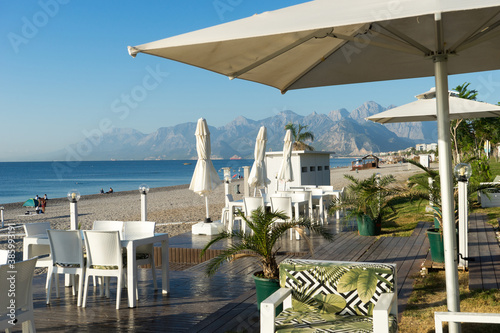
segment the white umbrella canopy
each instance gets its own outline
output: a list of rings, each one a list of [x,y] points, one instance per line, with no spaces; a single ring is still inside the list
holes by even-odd
[[[277,176],[278,181],[288,182],[293,181],[293,175],[291,161],[292,145],[293,143],[291,130],[289,128],[286,132],[284,139],[283,154],[283,158]]]
[[[398,107],[367,117],[366,119],[379,123],[415,122],[420,121],[437,121],[437,111],[435,99],[418,99],[417,101]],[[470,100],[452,96],[449,96],[449,119],[456,119],[478,118],[495,117],[500,117],[500,106],[487,103]]]
[[[397,1],[379,0],[317,0],[193,32],[129,48],[129,53],[133,56],[140,52],[167,58],[213,71],[227,76],[261,83],[275,87],[284,92],[292,89],[418,77],[435,76],[440,159],[441,188],[444,231],[446,281],[449,311],[459,311],[458,279],[453,214],[453,196],[447,75],[500,69],[500,4],[498,0],[401,0]],[[450,322],[450,332],[457,332],[459,325]]]
[[[256,189],[259,187],[265,187],[269,180],[267,177],[265,163],[265,156],[267,137],[267,130],[265,126],[262,126],[259,130],[256,140],[255,148],[254,153],[254,162],[251,169],[248,181],[249,186],[253,187]]]
[[[431,57],[439,54],[450,55],[448,62],[448,74],[455,74],[497,69],[500,57],[500,36],[497,25],[499,4],[497,0],[454,1],[448,0],[427,0],[423,1],[405,0],[394,1],[380,0],[317,0],[294,6],[256,15],[243,19],[129,48],[129,53],[133,56],[141,52],[178,61],[213,71],[227,76],[262,83],[279,89],[283,92],[293,89],[321,86],[429,76],[435,75]],[[440,14],[439,33],[444,40],[436,44],[436,25],[435,14]]]
[[[209,222],[210,220],[208,204],[208,194],[219,185],[221,181],[216,171],[210,158],[211,153],[210,134],[206,120],[201,117],[198,121],[195,133],[198,159],[192,178],[189,189],[198,194],[205,197],[206,209],[206,221]]]

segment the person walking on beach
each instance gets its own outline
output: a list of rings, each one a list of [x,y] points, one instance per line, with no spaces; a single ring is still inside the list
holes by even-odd
[[[44,213],[45,213],[46,203],[46,199],[42,198],[39,199],[41,206],[41,212]]]

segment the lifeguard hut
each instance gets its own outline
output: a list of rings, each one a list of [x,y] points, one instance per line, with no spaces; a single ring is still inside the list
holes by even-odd
[[[377,156],[369,154],[359,159],[358,159],[351,162],[352,166],[352,167],[351,171],[358,170],[377,168],[379,167],[379,159]]]

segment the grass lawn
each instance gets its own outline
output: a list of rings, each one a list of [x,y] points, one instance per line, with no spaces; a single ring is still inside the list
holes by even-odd
[[[406,308],[402,315],[399,331],[403,333],[423,333],[434,332],[434,312],[447,312],[446,304],[445,275],[444,271],[438,271],[436,272],[430,272],[426,277],[418,277]],[[462,312],[473,312],[496,313],[500,313],[500,290],[476,291],[470,291],[468,288],[468,272],[459,272],[460,298],[460,306]],[[462,325],[462,333],[474,332],[489,333],[495,333],[500,332],[500,325],[496,324],[484,324],[466,323]]]

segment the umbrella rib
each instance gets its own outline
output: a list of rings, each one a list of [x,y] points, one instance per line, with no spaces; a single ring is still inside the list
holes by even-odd
[[[306,42],[312,38],[317,37],[316,35],[326,33],[326,34],[332,30],[331,28],[326,28],[328,29],[316,30],[309,34],[299,39],[293,43],[286,46],[268,55],[246,67],[229,75],[229,77],[231,80],[238,77],[255,68],[265,63],[298,46]]]
[[[374,25],[379,27],[387,31],[400,39],[406,43],[405,45],[408,45],[413,47],[423,52],[424,54],[429,55],[433,52],[431,50],[413,39],[410,37],[395,29],[390,28],[390,27],[377,24],[374,23]],[[384,37],[386,35],[380,34]]]
[[[500,13],[500,11],[497,11],[486,20],[482,23],[478,25],[475,29],[472,30],[470,34],[466,34],[453,45],[449,48],[450,52],[456,52],[454,51],[465,49],[461,47],[466,45],[473,40],[480,38],[486,34],[490,32],[499,25],[499,21],[496,22],[488,26],[488,22],[489,22]]]
[[[491,33],[492,30],[500,25],[500,22],[496,22],[494,28],[490,30],[491,29],[489,29],[480,35],[473,36],[471,39],[458,46],[456,49],[450,49],[450,52],[459,52],[491,39],[496,37],[500,35],[500,31],[492,32]]]
[[[402,43],[391,37],[377,32],[379,36],[387,40],[396,41],[402,45],[393,45],[372,41],[374,40],[368,40],[356,37],[349,36],[335,33],[330,35],[330,37],[341,39],[348,41],[356,42],[356,43],[369,45],[392,50],[404,52],[410,54],[418,55],[422,55],[422,53],[415,50],[407,46],[409,44]]]

